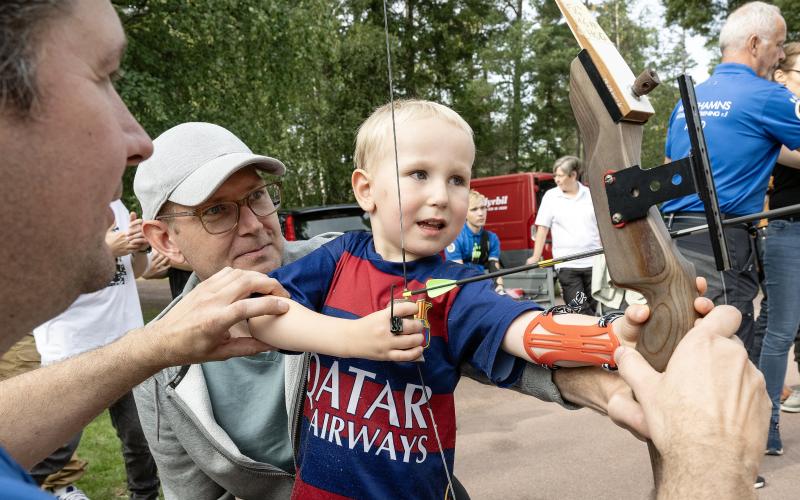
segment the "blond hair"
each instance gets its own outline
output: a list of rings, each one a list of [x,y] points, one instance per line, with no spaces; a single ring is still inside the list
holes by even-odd
[[[469,192],[469,204],[472,205],[473,201],[483,199],[487,198],[484,195],[477,191],[473,189],[472,188]]]
[[[790,43],[787,43],[784,47],[785,58],[781,61],[776,69],[780,69],[784,72],[788,72],[789,70],[794,69],[797,61],[800,56],[800,42],[794,42]]]
[[[354,166],[358,169],[366,169],[386,147],[393,147],[392,110],[391,104],[387,103],[374,111],[360,126],[357,135],[354,156]],[[446,106],[430,101],[414,99],[394,101],[394,117],[397,128],[410,121],[431,118],[436,118],[444,121],[464,131],[472,140],[473,132],[470,126],[458,113]]]

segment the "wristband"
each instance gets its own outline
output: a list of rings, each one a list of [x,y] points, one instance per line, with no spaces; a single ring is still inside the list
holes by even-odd
[[[523,337],[523,347],[532,361],[549,368],[556,368],[560,362],[574,363],[580,365],[589,365],[600,366],[607,369],[616,369],[613,353],[620,344],[612,329],[610,322],[603,318],[599,325],[574,325],[560,324],[555,322],[552,315],[544,312],[532,320],[526,328]],[[535,349],[548,349],[544,354],[538,355]],[[545,331],[535,332],[536,326],[541,326]]]

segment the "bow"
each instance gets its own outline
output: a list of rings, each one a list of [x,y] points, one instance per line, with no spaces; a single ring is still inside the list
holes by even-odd
[[[697,318],[693,303],[697,295],[694,266],[679,253],[655,207],[650,207],[645,218],[627,222],[621,227],[613,222],[609,210],[609,202],[604,183],[608,173],[640,164],[643,124],[654,112],[646,96],[633,94],[634,75],[619,53],[584,5],[578,0],[556,0],[580,46],[585,50],[584,56],[573,60],[570,70],[570,102],[585,146],[587,178],[610,276],[616,286],[637,291],[645,296],[651,311],[649,321],[642,327],[637,349],[656,370],[663,371],[675,347]],[[661,457],[652,442],[648,443],[655,484],[658,488],[661,478]],[[598,71],[592,74],[584,67],[587,54]],[[612,116],[614,105],[619,112]]]

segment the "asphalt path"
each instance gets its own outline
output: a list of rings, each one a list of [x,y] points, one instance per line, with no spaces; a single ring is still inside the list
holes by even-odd
[[[465,486],[473,499],[531,500],[538,499],[566,499],[619,500],[648,498],[652,488],[652,477],[646,445],[615,425],[606,417],[587,409],[571,411],[511,391],[487,386],[463,377],[455,393],[458,426],[455,474]],[[765,456],[760,471],[768,485],[759,491],[761,499],[773,500],[797,498],[800,485],[800,414],[782,413],[781,425],[785,455],[778,457]],[[169,302],[169,292],[166,280],[138,280],[138,284],[143,307],[159,307]],[[792,384],[800,384],[796,365],[790,362],[788,381]],[[708,472],[710,481],[714,472],[711,467]]]

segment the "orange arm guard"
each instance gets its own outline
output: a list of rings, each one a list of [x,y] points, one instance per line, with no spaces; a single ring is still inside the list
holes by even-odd
[[[581,366],[590,365],[601,366],[608,369],[617,369],[613,357],[613,353],[620,343],[613,331],[610,323],[599,325],[574,325],[560,324],[555,322],[552,315],[546,312],[539,315],[530,322],[523,335],[523,345],[526,352],[533,362],[552,368],[559,366]],[[536,349],[544,349],[548,351],[541,355],[537,354]],[[534,332],[537,326],[541,326],[545,331]]]

